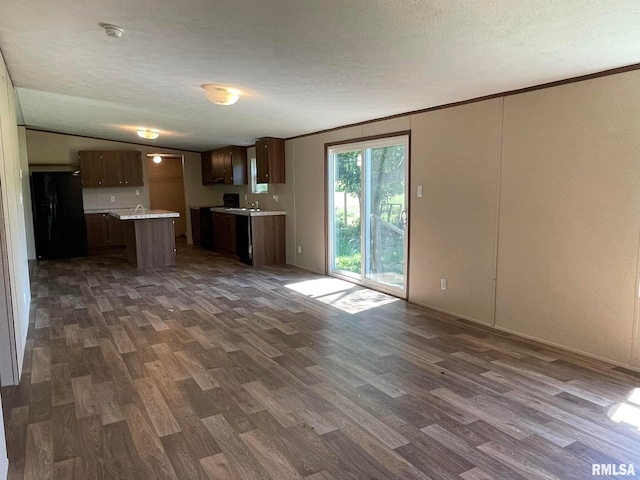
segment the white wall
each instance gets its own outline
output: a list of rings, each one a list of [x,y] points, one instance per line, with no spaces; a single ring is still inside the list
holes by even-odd
[[[288,236],[287,262],[322,274],[326,267],[324,162],[325,143],[411,129],[411,184],[409,300],[514,333],[640,369],[639,283],[640,215],[640,70],[561,86],[357,126],[291,140],[286,143],[287,167],[295,180],[285,188],[293,191],[294,234]],[[439,290],[440,278],[448,278],[448,291]],[[424,185],[425,197],[417,199],[416,185]]]
[[[2,187],[2,204],[4,215],[3,236],[0,240],[6,244],[8,260],[9,281],[11,286],[11,297],[13,320],[12,328],[15,336],[15,352],[7,351],[6,343],[1,343],[0,363],[13,362],[14,379],[2,378],[3,385],[16,383],[21,372],[29,318],[30,288],[29,284],[23,199],[24,195],[20,169],[20,156],[14,88],[8,75],[4,61],[0,54],[0,183]],[[0,444],[0,478],[5,477],[8,464],[5,444],[2,440]],[[0,435],[4,436],[4,429],[0,425]],[[3,411],[0,405],[0,417]]]

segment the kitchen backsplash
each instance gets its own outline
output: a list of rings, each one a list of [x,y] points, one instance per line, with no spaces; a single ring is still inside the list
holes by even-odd
[[[87,188],[83,189],[83,200],[84,210],[127,208],[134,207],[140,204],[149,208],[149,196],[147,187],[115,187],[113,188]]]

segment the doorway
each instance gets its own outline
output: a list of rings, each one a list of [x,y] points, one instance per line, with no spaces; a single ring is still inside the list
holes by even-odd
[[[185,195],[183,171],[183,156],[161,154],[149,155],[147,158],[147,168],[149,180],[150,208],[174,211],[180,213],[180,217],[175,220],[175,237],[186,236],[187,229]]]
[[[408,135],[397,136],[329,147],[327,152],[328,168],[329,274],[404,298],[406,294],[408,234],[407,216],[408,140]]]

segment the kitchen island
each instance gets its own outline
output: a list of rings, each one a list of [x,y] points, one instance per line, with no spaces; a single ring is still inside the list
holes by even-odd
[[[127,260],[140,269],[175,265],[175,258],[176,254],[175,241],[174,219],[181,215],[177,212],[154,209],[146,209],[138,210],[132,209],[130,210],[118,210],[110,211],[109,214],[124,223],[125,249]]]

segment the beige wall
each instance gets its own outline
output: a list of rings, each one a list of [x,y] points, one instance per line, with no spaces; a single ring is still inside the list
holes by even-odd
[[[497,232],[497,210],[500,157],[500,143],[503,99],[499,98],[458,107],[434,111],[412,116],[411,173],[410,253],[410,300],[488,324],[493,324],[495,262],[495,244]],[[447,278],[447,291],[440,290],[441,278]],[[423,198],[418,198],[416,192],[418,185],[423,185]]]
[[[637,124],[640,111],[640,72],[632,72],[505,98],[502,185],[501,191],[496,326],[623,363],[630,362],[637,285],[638,237],[640,230],[640,131]]]
[[[287,262],[321,274],[326,269],[325,228],[324,143],[406,130],[411,130],[410,282],[409,300],[505,330],[640,369],[638,282],[640,214],[640,139],[637,119],[640,115],[640,71],[623,74],[379,122],[290,140],[286,145],[288,176],[287,190],[293,191],[293,234],[288,237]],[[448,278],[448,291],[440,291],[440,278]],[[417,185],[424,185],[424,198],[416,198]]]

